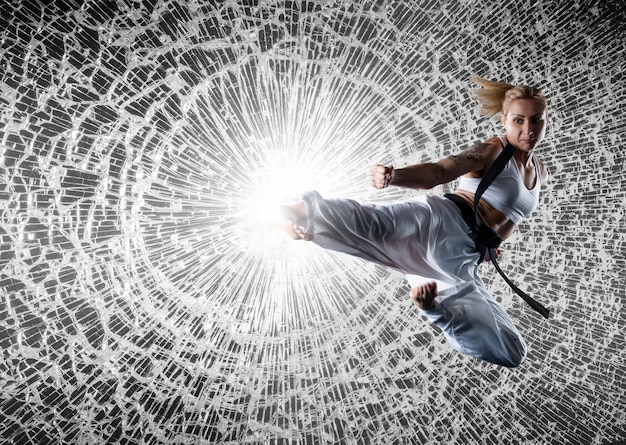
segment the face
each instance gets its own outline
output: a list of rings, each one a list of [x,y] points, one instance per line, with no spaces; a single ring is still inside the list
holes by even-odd
[[[517,99],[512,101],[506,114],[501,118],[506,131],[506,137],[509,142],[517,148],[524,151],[532,151],[541,141],[545,135],[548,120],[547,111],[543,105],[538,101],[531,99]]]

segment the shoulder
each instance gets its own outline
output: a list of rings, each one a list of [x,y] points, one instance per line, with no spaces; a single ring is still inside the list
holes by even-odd
[[[477,161],[482,164],[486,163],[488,167],[503,149],[500,139],[498,138],[492,138],[485,141],[478,141],[469,146],[458,155],[452,156],[452,158],[465,158]]]
[[[476,168],[468,173],[467,176],[472,177],[482,177],[486,171],[497,158],[502,151],[503,147],[501,140],[496,137],[494,137],[481,142],[481,141],[476,142],[470,146],[460,154],[456,156],[473,160],[476,162]]]

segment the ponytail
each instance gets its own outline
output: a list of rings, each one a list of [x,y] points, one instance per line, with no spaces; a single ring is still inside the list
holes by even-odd
[[[535,87],[523,85],[513,85],[505,83],[487,80],[476,76],[473,80],[483,88],[474,90],[474,95],[482,105],[481,114],[486,115],[494,115],[500,112],[507,113],[509,105],[513,100],[520,99],[531,99],[536,100],[547,108],[547,102],[542,92]]]

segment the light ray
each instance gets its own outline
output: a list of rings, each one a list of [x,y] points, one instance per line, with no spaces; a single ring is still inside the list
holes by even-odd
[[[624,124],[624,10],[612,2],[563,6],[552,1],[530,6],[512,2],[356,1],[191,1],[121,2],[16,2],[0,8],[0,314],[1,438],[14,443],[425,443],[606,443],[624,439],[624,294]],[[544,323],[518,303],[488,267],[482,271],[487,286],[512,316],[530,347],[525,366],[515,371],[494,368],[455,354],[437,331],[423,321],[407,300],[408,286],[399,273],[289,239],[276,224],[262,224],[265,211],[315,188],[324,195],[377,203],[409,198],[417,192],[401,190],[374,191],[366,177],[374,162],[399,165],[436,160],[501,131],[498,120],[480,121],[469,91],[472,75],[513,82],[538,84],[549,95],[550,132],[540,154],[552,175],[538,211],[506,245],[502,265],[516,281],[551,306],[556,318]]]

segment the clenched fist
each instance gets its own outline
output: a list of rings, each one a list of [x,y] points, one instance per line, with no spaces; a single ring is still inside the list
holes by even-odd
[[[390,185],[394,175],[394,167],[377,164],[372,169],[370,175],[372,186],[378,189],[382,189],[387,187]]]

